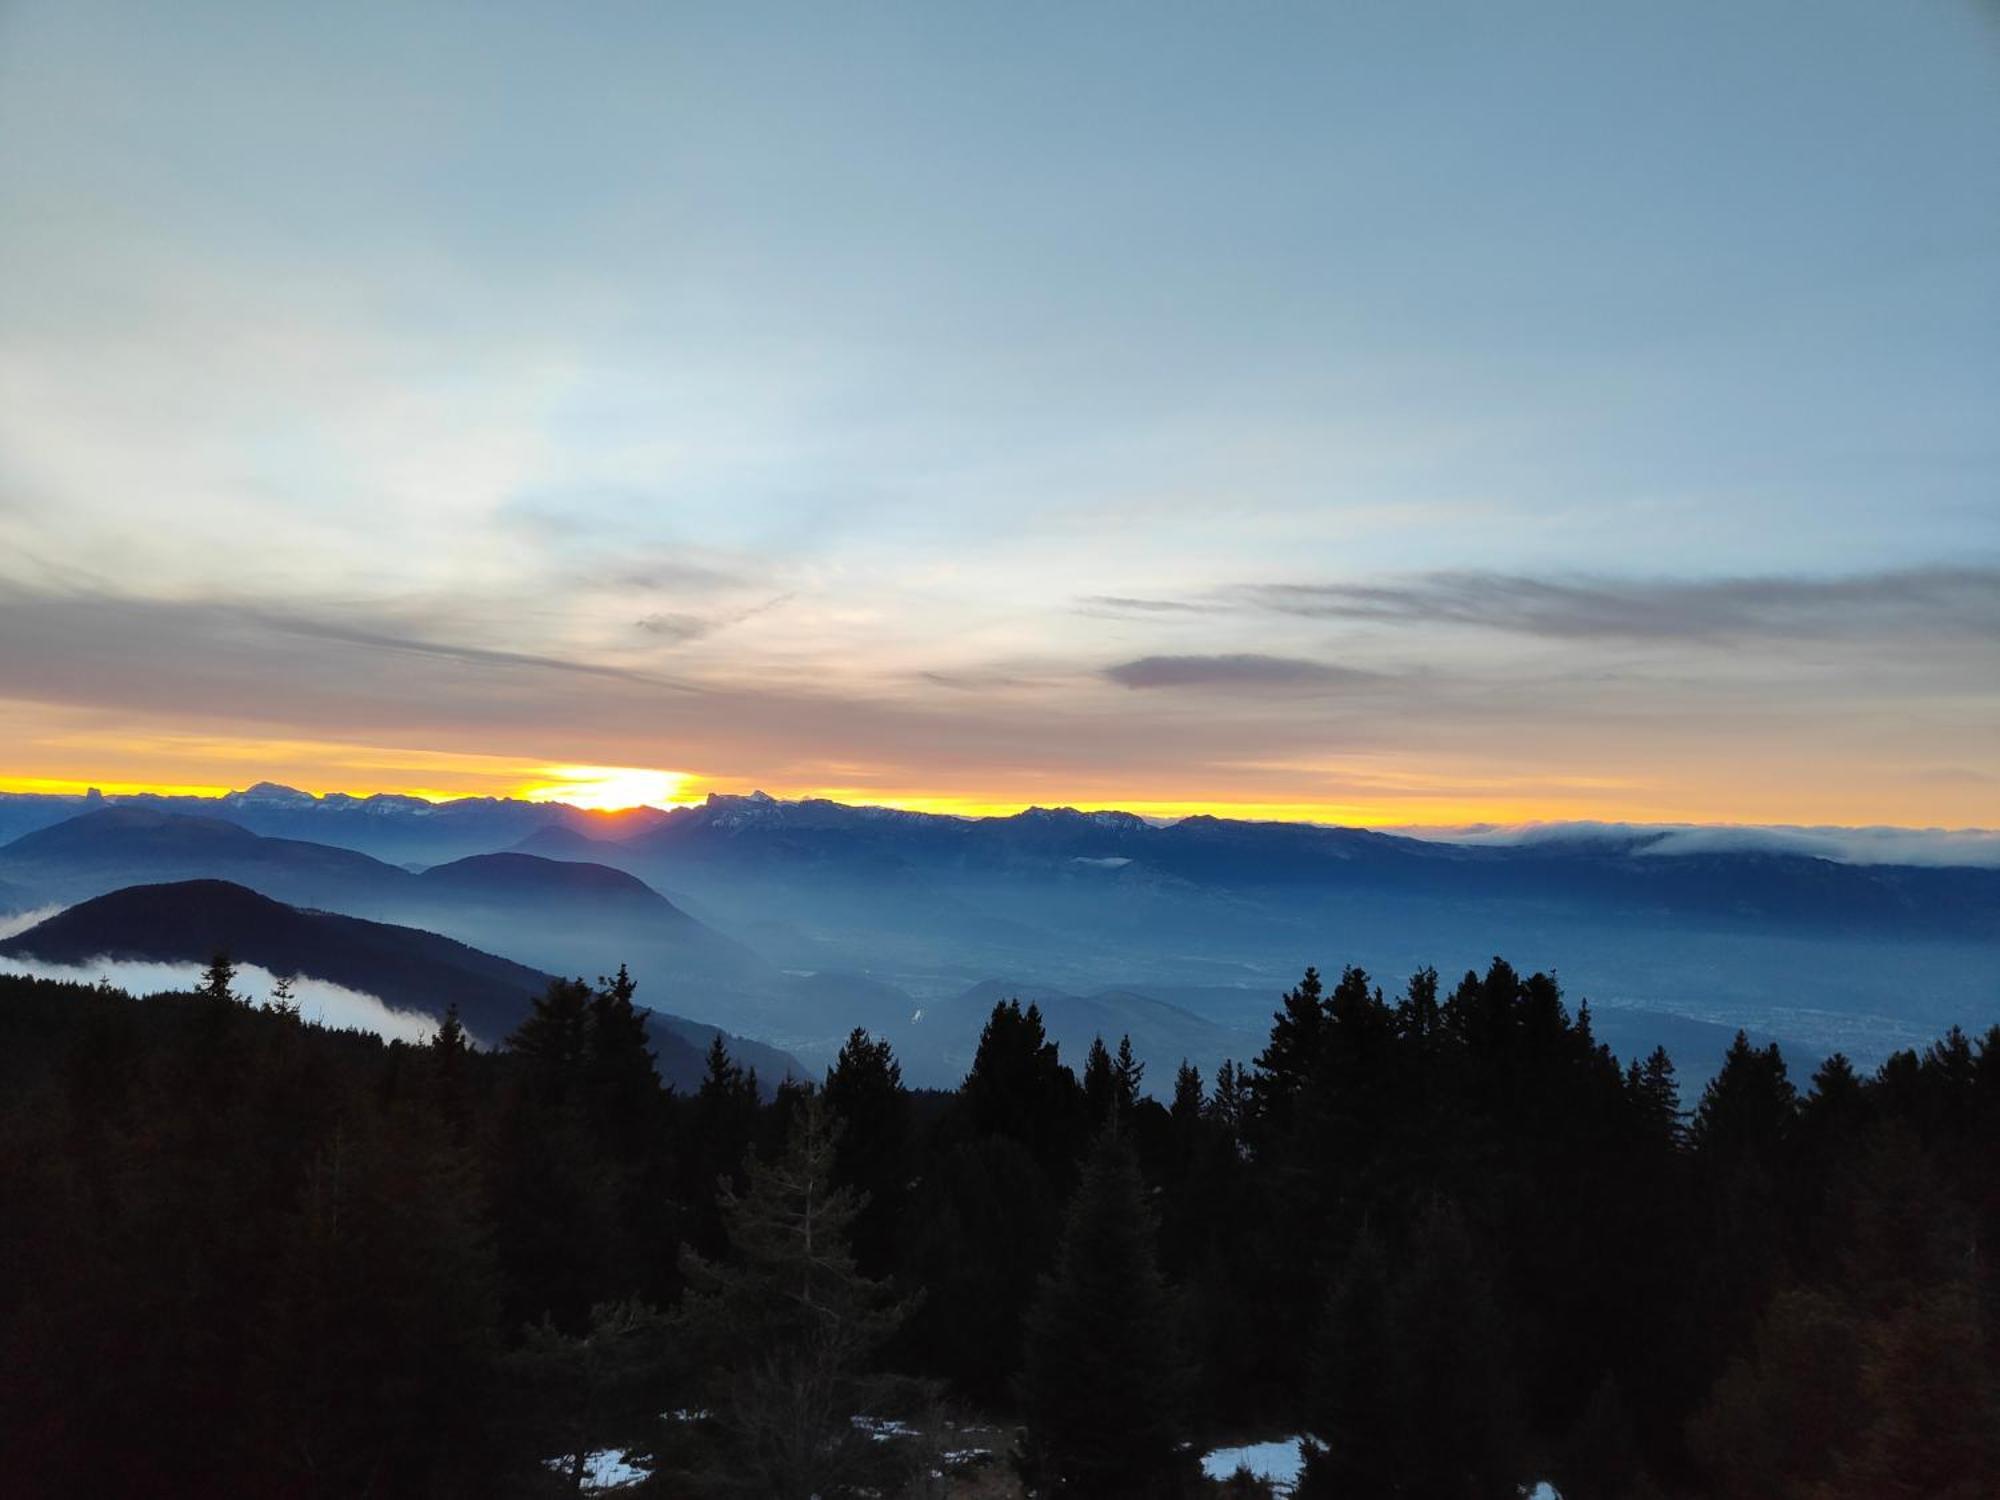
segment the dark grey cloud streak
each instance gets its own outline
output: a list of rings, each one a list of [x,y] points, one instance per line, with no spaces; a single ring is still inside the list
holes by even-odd
[[[1368,686],[1383,680],[1378,674],[1305,659],[1250,653],[1208,655],[1162,655],[1148,656],[1110,666],[1102,674],[1112,682],[1131,689],[1196,688],[1245,691]]]
[[[1301,619],[1391,625],[1450,625],[1513,634],[1581,641],[1723,644],[1761,640],[1857,638],[2000,641],[2000,565],[1921,567],[1825,577],[1771,575],[1695,580],[1573,574],[1544,576],[1448,569],[1381,581],[1238,584],[1188,598],[1095,594],[1076,601],[1080,613],[1133,620],[1265,614]]]
[[[1079,601],[1079,611],[1088,614],[1117,616],[1122,615],[1186,615],[1193,616],[1213,614],[1224,608],[1222,604],[1184,600],[1148,598],[1114,595],[1093,595]]]
[[[1563,639],[1726,643],[1739,640],[1863,636],[1967,637],[2000,639],[2000,567],[1932,567],[1830,577],[1745,577],[1695,581],[1567,577],[1547,578],[1469,571],[1433,572],[1395,583],[1260,584],[1234,587],[1217,596],[1237,607],[1311,619],[1400,624],[1450,624]]]

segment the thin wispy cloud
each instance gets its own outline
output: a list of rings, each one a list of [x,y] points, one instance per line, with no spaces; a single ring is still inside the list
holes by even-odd
[[[651,636],[672,643],[683,643],[704,640],[723,630],[740,625],[783,606],[793,596],[782,594],[739,609],[704,614],[691,612],[668,611],[651,614],[637,621],[636,627]]]
[[[260,610],[246,612],[247,617],[273,632],[345,643],[387,652],[437,658],[475,666],[494,666],[601,677],[666,688],[678,686],[663,678],[626,668],[525,652],[511,651],[370,630],[359,626],[293,616],[276,615]]]
[[[679,559],[657,559],[609,571],[604,578],[615,586],[649,592],[677,594],[694,593],[704,594],[741,588],[753,581],[743,574]]]

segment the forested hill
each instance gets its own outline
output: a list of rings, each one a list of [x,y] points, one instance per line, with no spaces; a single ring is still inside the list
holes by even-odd
[[[502,1052],[471,1051],[453,1028],[422,1048],[329,1031],[211,992],[136,1002],[114,992],[0,978],[0,1443],[12,1495],[526,1495],[572,1491],[585,1452],[619,1448],[652,1494],[1007,1494],[1016,1469],[1046,1495],[1217,1495],[1192,1458],[1214,1439],[1309,1433],[1299,1495],[1507,1496],[1546,1478],[1569,1497],[1999,1494],[2000,1033],[1951,1035],[1861,1077],[1839,1057],[1797,1080],[1776,1052],[1739,1041],[1699,1100],[1681,1101],[1666,1054],[1621,1069],[1549,978],[1499,964],[1447,987],[1425,970],[1392,995],[1352,969],[1327,986],[1312,972],[1281,999],[1260,1056],[1206,1078],[1183,1068],[1159,1104],[1116,1039],[1066,1060],[1031,1005],[995,1003],[962,1086],[946,1094],[905,1091],[890,1048],[857,1032],[818,1090],[792,1084],[765,1103],[721,1047],[690,1093],[661,1089],[628,990],[553,985]],[[1002,1437],[945,1442],[941,1403]]]
[[[474,1037],[496,1043],[520,1023],[553,976],[428,931],[287,905],[229,881],[194,880],[124,888],[68,908],[0,943],[0,956],[71,966],[126,960],[202,965],[219,952],[273,974],[324,980],[374,997],[393,1009],[439,1019],[452,1009]],[[782,1050],[732,1035],[711,1024],[652,1008],[645,1016],[658,1072],[667,1085],[691,1090],[703,1077],[703,1052],[721,1035],[739,1060],[756,1069],[768,1086],[805,1070]]]

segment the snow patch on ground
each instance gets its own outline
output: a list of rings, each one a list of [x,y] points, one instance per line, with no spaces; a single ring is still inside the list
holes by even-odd
[[[857,1430],[866,1434],[874,1441],[881,1442],[920,1436],[919,1430],[902,1420],[861,1415],[855,1415],[850,1420]]]
[[[1214,1480],[1226,1480],[1242,1468],[1259,1478],[1269,1481],[1276,1492],[1282,1495],[1290,1494],[1298,1480],[1303,1464],[1300,1446],[1302,1438],[1292,1437],[1235,1447],[1219,1448],[1204,1454],[1201,1461],[1204,1474]]]
[[[586,1493],[622,1489],[639,1483],[648,1477],[648,1470],[631,1461],[625,1451],[620,1449],[601,1449],[585,1454],[581,1489]],[[567,1456],[545,1460],[545,1466],[557,1473],[567,1475],[571,1461]]]

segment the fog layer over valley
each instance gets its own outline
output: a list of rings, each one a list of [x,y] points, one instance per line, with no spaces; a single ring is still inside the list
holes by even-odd
[[[254,964],[236,965],[231,987],[237,996],[255,1007],[269,1004],[282,979],[289,979],[290,999],[306,1021],[330,1028],[367,1031],[390,1041],[425,1042],[436,1032],[436,1019],[426,1015],[393,1009],[375,996],[311,977],[278,976]],[[0,953],[0,972],[58,982],[103,985],[137,996],[193,992],[203,979],[203,965],[100,958],[76,964],[62,964]]]
[[[292,907],[418,931],[393,941],[400,980],[326,971],[351,941],[300,962],[301,973],[433,1015],[454,999],[481,1041],[497,1043],[548,975],[601,976],[626,963],[651,1008],[779,1048],[759,1068],[823,1068],[856,1025],[892,1042],[912,1084],[947,1086],[963,1076],[983,1019],[997,998],[1034,999],[1067,1055],[1128,1034],[1159,1090],[1182,1058],[1205,1070],[1253,1055],[1278,994],[1307,966],[1361,966],[1391,987],[1426,964],[1457,975],[1503,952],[1555,972],[1620,1057],[1668,1046],[1691,1080],[1707,1076],[1739,1027],[1805,1065],[1840,1049],[1865,1066],[1954,1024],[1983,1028],[2000,1009],[2000,871],[1972,861],[1983,840],[1945,835],[1928,863],[1853,864],[1856,852],[1908,849],[1872,830],[1643,829],[1598,825],[1468,833],[1466,843],[1317,826],[1196,817],[1165,825],[1126,814],[1049,809],[980,820],[751,795],[612,815],[488,798],[436,805],[409,798],[321,798],[266,785],[222,798],[0,798],[0,827],[23,830],[0,850],[0,938],[17,938],[53,908],[138,885],[221,880]],[[248,956],[277,913],[210,905],[203,937]],[[207,952],[160,952],[143,944],[125,957],[199,963]],[[453,952],[423,950],[422,933],[440,934]]]

